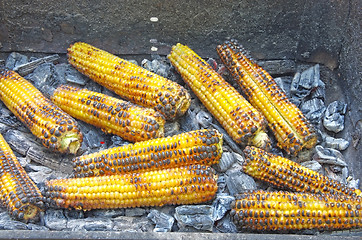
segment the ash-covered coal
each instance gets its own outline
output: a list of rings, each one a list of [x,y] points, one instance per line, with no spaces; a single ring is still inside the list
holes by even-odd
[[[173,122],[167,122],[165,128],[165,135],[170,136],[178,133],[205,128],[217,128],[224,136],[223,155],[218,165],[214,166],[218,174],[218,191],[215,200],[201,205],[183,206],[168,206],[153,208],[94,210],[85,212],[73,210],[47,209],[39,222],[27,224],[11,219],[4,208],[0,208],[0,229],[56,231],[85,231],[162,232],[179,231],[235,233],[237,230],[229,215],[230,203],[236,194],[260,188],[267,189],[269,185],[261,183],[243,172],[242,167],[243,158],[242,151],[243,147],[235,143],[221,126],[191,92],[192,99],[191,105],[185,115]],[[287,94],[302,110],[310,121],[314,123],[320,135],[319,144],[316,148],[314,154],[301,164],[307,167],[344,183],[351,187],[359,187],[359,180],[351,178],[348,173],[348,167],[341,151],[349,147],[349,141],[331,134],[332,130],[325,126],[331,126],[341,130],[344,123],[341,119],[347,109],[332,104],[326,108],[325,85],[321,78],[319,65],[304,67],[305,71],[299,71],[294,75],[295,71],[300,68],[296,62],[291,60],[275,60],[262,62],[262,67],[273,75],[278,76],[275,80]],[[42,190],[47,179],[71,177],[72,171],[72,160],[73,156],[54,153],[45,148],[41,144],[29,131],[4,105],[0,103],[0,130],[30,176]],[[57,63],[47,62],[40,65],[25,77],[47,96],[60,84],[69,84],[117,97],[117,95],[85,77],[67,63]],[[113,147],[130,144],[118,136],[106,134],[100,130],[86,123],[78,121],[84,138],[79,154],[86,154]],[[147,69],[187,87],[179,75],[175,73],[166,58],[153,54],[151,58],[141,61],[141,65]],[[30,58],[18,53],[11,53],[4,63],[8,68],[13,69],[18,66],[23,66],[36,59]],[[221,75],[230,80],[230,75],[222,64],[218,64],[218,60],[210,59],[208,61]],[[273,148],[272,153],[283,154],[279,148]],[[234,81],[233,86],[238,87]]]

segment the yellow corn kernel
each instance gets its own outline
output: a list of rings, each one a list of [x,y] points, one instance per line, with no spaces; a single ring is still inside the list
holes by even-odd
[[[141,207],[152,206],[160,206],[172,204],[193,204],[205,202],[213,199],[217,190],[217,177],[211,167],[200,165],[190,165],[185,167],[175,168],[138,173],[131,173],[108,176],[77,178],[61,179],[51,180],[46,183],[46,187],[44,195],[50,206],[65,208],[71,208],[83,210],[100,209]],[[97,194],[93,199],[87,196]],[[72,190],[76,188],[76,193]]]
[[[222,154],[222,135],[216,130],[205,129],[188,132],[168,137],[154,139],[109,149],[94,153],[77,157],[73,159],[74,173],[75,177],[83,177],[121,174],[133,172],[141,172],[167,168],[184,166],[192,164],[197,164],[208,165],[217,164]]]
[[[313,148],[318,140],[312,125],[305,117],[296,105],[289,101],[285,93],[279,87],[271,76],[263,69],[245,55],[245,51],[242,46],[238,44],[236,40],[228,41],[221,45],[217,46],[217,51],[221,59],[232,74],[233,77],[238,83],[252,105],[260,111],[264,115],[278,142],[278,146],[283,149],[289,154],[295,155],[304,148]]]
[[[78,150],[82,142],[83,138],[78,128],[78,124],[75,120],[45,97],[29,82],[13,71],[4,70],[0,72],[0,98],[4,103],[13,113],[16,117],[26,125],[35,136],[39,138],[44,146],[53,150],[63,153],[71,153],[75,154]]]
[[[72,116],[102,129],[105,133],[118,135],[126,140],[134,142],[139,141],[143,141],[164,136],[164,125],[165,121],[163,116],[158,112],[152,109],[141,107],[131,103],[99,93],[74,87],[62,85],[55,90],[51,98],[52,101],[66,112]]]
[[[240,230],[273,231],[282,231],[310,229],[327,230],[342,230],[362,227],[362,221],[361,202],[362,198],[358,197],[357,198],[325,194],[321,195],[306,193],[274,192],[261,191],[246,192],[236,196],[236,200],[231,205],[232,209],[230,213],[233,220]]]
[[[42,196],[40,191],[34,182],[29,177],[17,159],[10,147],[0,133],[0,198],[3,206],[5,206],[11,216],[18,220],[29,221],[34,221],[38,219],[40,212],[42,212],[44,207]]]
[[[265,131],[266,121],[262,115],[249,103],[208,64],[188,47],[179,43],[171,48],[172,50],[168,57],[172,64],[177,70],[185,81],[205,106],[214,116],[234,140],[238,143],[249,144],[268,149],[270,146],[270,141]]]
[[[93,80],[119,95],[122,98],[142,106],[153,108],[163,114],[167,120],[173,120],[186,112],[190,105],[190,95],[183,87],[172,81],[162,77],[143,68],[100,49],[94,47],[86,43],[79,42],[72,44],[68,50],[68,61],[79,71]]]
[[[318,173],[299,164],[290,160],[264,151],[264,150],[249,146],[244,149],[245,159],[243,166],[244,172],[257,179],[265,181],[272,184],[277,187],[299,192],[320,193],[346,195],[354,197],[357,196],[362,196],[361,190],[349,188],[343,184]]]

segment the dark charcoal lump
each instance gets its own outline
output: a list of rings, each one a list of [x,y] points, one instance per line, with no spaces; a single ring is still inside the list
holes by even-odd
[[[323,120],[323,124],[326,129],[335,133],[337,133],[343,130],[344,128],[344,116],[346,113],[347,109],[347,105],[340,101],[335,101],[331,103],[330,103],[327,108],[325,112]]]
[[[231,202],[235,200],[235,198],[225,193],[220,193],[222,194],[218,194],[213,202],[212,207],[213,205],[213,220],[216,221],[220,220],[221,219],[225,216],[226,212],[230,210],[231,209],[230,206]]]
[[[18,66],[19,66],[28,62],[28,57],[22,54],[16,52],[12,52],[8,57],[5,62],[5,67],[9,69],[13,69]]]
[[[170,232],[172,228],[175,221],[174,217],[170,215],[159,211],[154,209],[153,208],[147,216],[148,219],[152,221],[155,225],[154,232]]]
[[[180,228],[181,229],[188,226],[192,227],[199,230],[208,231],[212,231],[213,229],[214,222],[213,215],[213,207],[209,205],[182,205],[184,206],[180,206],[176,207],[175,212],[175,218]]]

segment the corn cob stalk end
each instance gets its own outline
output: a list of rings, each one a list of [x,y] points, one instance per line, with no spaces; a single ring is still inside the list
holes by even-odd
[[[75,133],[70,133],[61,138],[60,141],[60,146],[59,151],[62,152],[67,152],[72,154],[76,154],[79,149],[81,145],[81,141],[79,138],[79,134]]]

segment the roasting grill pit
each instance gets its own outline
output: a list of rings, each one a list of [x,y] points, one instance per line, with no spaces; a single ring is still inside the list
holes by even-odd
[[[206,58],[211,57],[219,61],[214,50],[216,45],[230,36],[237,38],[246,46],[250,45],[251,55],[262,61],[261,65],[275,77],[282,77],[287,84],[292,79],[297,71],[301,72],[319,63],[321,78],[326,85],[325,107],[334,100],[340,100],[348,103],[347,108],[345,130],[336,136],[348,138],[350,144],[349,148],[343,152],[349,167],[349,175],[341,166],[330,168],[331,174],[338,172],[344,174],[342,178],[351,175],[356,179],[361,179],[360,163],[358,157],[361,153],[360,140],[362,128],[361,123],[361,115],[360,98],[356,97],[361,93],[357,83],[360,79],[359,72],[353,70],[353,64],[358,65],[358,56],[353,55],[349,50],[353,45],[348,45],[356,36],[354,25],[346,20],[353,20],[354,14],[352,7],[356,3],[352,1],[349,7],[349,16],[341,15],[342,21],[349,34],[344,38],[339,35],[330,41],[324,40],[318,34],[330,36],[334,31],[340,30],[327,25],[328,21],[333,22],[323,11],[319,23],[324,22],[325,28],[319,29],[320,33],[315,33],[315,25],[304,20],[290,25],[301,27],[297,31],[288,26],[286,13],[279,19],[275,17],[276,24],[275,29],[270,25],[263,27],[264,20],[260,17],[258,26],[262,29],[258,35],[258,30],[252,27],[248,27],[248,32],[237,27],[232,28],[237,24],[229,22],[229,27],[224,26],[218,31],[216,19],[210,17],[210,22],[203,22],[205,29],[210,28],[210,23],[214,24],[213,30],[203,38],[202,34],[194,32],[188,35],[186,30],[174,23],[173,27],[179,27],[177,41],[193,45]],[[144,28],[131,21],[135,28],[120,36],[118,32],[111,38],[103,38],[101,27],[83,16],[67,15],[61,13],[49,12],[40,28],[32,24],[33,29],[21,27],[12,29],[11,19],[25,26],[31,23],[18,20],[3,9],[4,14],[8,19],[1,19],[5,24],[1,27],[6,29],[0,36],[1,43],[0,54],[1,58],[5,60],[11,52],[20,52],[28,56],[47,56],[57,52],[60,56],[58,63],[67,73],[70,81],[80,81],[86,87],[113,95],[110,91],[104,89],[76,73],[66,68],[64,52],[68,44],[75,40],[81,39],[105,48],[114,53],[124,55],[126,59],[137,59],[140,65],[144,57],[152,61],[143,61],[144,65],[162,65],[164,56],[168,53],[170,46],[176,43],[175,39],[162,32],[160,25],[164,24],[162,14],[152,9],[155,16],[159,16],[159,24],[153,19],[136,16],[144,21],[146,28],[151,29],[141,37],[139,31]],[[2,116],[11,115],[1,123],[10,126],[10,131],[3,133],[8,141],[13,138],[12,146],[23,160],[30,159],[54,169],[62,169],[55,173],[41,166],[28,166],[28,170],[35,176],[45,175],[55,177],[65,176],[71,172],[70,157],[50,153],[37,143],[27,131],[6,109],[2,108]],[[122,143],[119,138],[105,135],[99,130],[82,123],[87,130],[87,137],[86,144],[92,147],[92,151],[103,149],[110,146]],[[111,219],[125,216],[130,221],[141,221],[138,225],[132,222],[139,231],[152,231],[153,225],[145,217],[150,209],[138,209],[134,210],[107,211]],[[74,224],[90,216],[103,214],[96,211],[91,213],[83,213],[71,211],[64,211],[63,215],[68,224]],[[182,118],[176,123],[168,123],[169,134],[185,130],[188,119]],[[26,19],[38,19],[43,16],[33,16],[24,5],[15,1],[13,5],[18,4],[15,11],[23,13]],[[243,3],[233,3],[222,10],[232,9],[232,19],[238,19],[237,12],[248,15],[243,11],[236,9]],[[289,36],[295,30],[294,42],[284,45],[276,42],[285,36]],[[86,24],[93,24],[100,33],[100,37],[89,31],[87,35],[83,33]],[[306,2],[305,9],[300,18],[316,17],[318,10],[313,10],[309,14]],[[284,11],[293,16],[293,11],[288,11],[279,2],[274,7],[282,12]],[[110,230],[102,224],[93,223],[93,230]],[[15,223],[13,227],[7,226],[3,229],[21,229],[30,227]],[[335,2],[331,6],[326,3],[327,9],[335,14],[334,9],[339,4]],[[262,7],[261,11],[266,11],[266,19],[275,13]],[[29,225],[35,229],[48,231],[40,225]],[[173,79],[183,84],[178,75],[172,73]],[[21,134],[23,142],[13,136],[20,132],[26,132]],[[43,65],[44,70],[37,70],[45,74],[50,65]],[[126,223],[119,223],[118,230],[122,231]],[[256,12],[257,6],[253,6],[249,9],[252,14]],[[347,67],[345,61],[352,59],[352,65]],[[173,212],[172,207],[166,207],[164,212]],[[39,85],[45,92],[48,85]],[[347,81],[348,85],[340,84],[343,80]],[[73,230],[81,230],[75,224]],[[185,228],[184,231],[193,231],[192,228]],[[336,51],[337,45],[341,48],[340,52]],[[280,30],[280,26],[285,26],[284,31]],[[121,37],[121,41],[117,42],[117,37]],[[338,45],[334,41],[344,42]],[[41,39],[32,40],[34,36]],[[108,219],[106,223],[114,224]],[[267,34],[271,34],[270,38],[266,38]],[[190,113],[196,116],[198,112]],[[26,143],[32,140],[36,143]],[[342,6],[340,11],[346,10]],[[203,11],[198,8],[194,11]],[[230,151],[233,147],[227,146]],[[58,30],[53,30],[54,25]],[[235,176],[235,172],[229,174]],[[54,18],[55,14],[60,17]],[[248,17],[244,15],[241,19]],[[350,90],[345,89],[346,85]]]

